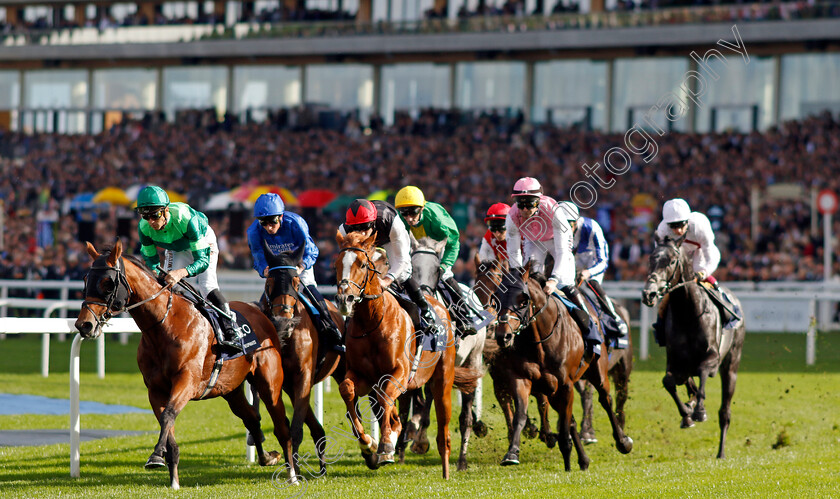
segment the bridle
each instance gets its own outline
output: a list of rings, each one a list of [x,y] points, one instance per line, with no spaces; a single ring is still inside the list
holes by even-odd
[[[85,276],[85,298],[82,304],[82,308],[90,312],[95,319],[97,328],[101,329],[112,317],[131,310],[155,299],[166,290],[169,290],[169,297],[165,314],[156,324],[164,321],[170,312],[172,304],[172,296],[171,285],[164,286],[152,296],[132,305],[128,305],[129,298],[133,295],[133,291],[126,277],[123,259],[119,258],[113,267],[108,265],[97,265],[95,261]],[[104,273],[112,272],[115,274],[114,287],[106,296],[100,293],[96,286],[100,279],[93,283],[89,278],[92,271],[100,271]],[[90,305],[105,305],[105,311],[100,316],[94,312]],[[105,303],[88,300],[91,296],[103,299]]]
[[[289,305],[284,303],[274,304],[271,296],[266,296],[271,314],[274,315],[274,310],[278,307],[281,311],[281,313],[293,313],[296,304]],[[276,270],[297,270],[296,266],[281,265],[269,268],[268,272]],[[300,298],[295,286],[291,286],[292,294],[287,295],[294,297],[297,302]],[[275,279],[273,288],[272,289],[272,294],[276,288],[277,280]]]
[[[656,294],[656,299],[660,300],[669,294],[695,281],[692,280],[683,281],[673,285],[672,284],[678,271],[681,270],[680,251],[675,247],[668,245],[657,246],[670,249],[676,252],[676,257],[671,260],[674,264],[674,268],[665,281],[664,287],[658,285],[662,280],[657,273],[651,272],[646,281],[649,283],[656,283],[658,287]]]
[[[363,248],[357,247],[347,247],[339,250],[337,254],[337,259],[343,252],[350,251],[361,252],[365,257],[366,261],[361,265],[365,272],[365,277],[361,285],[350,279],[342,279],[338,284],[339,289],[344,285],[353,285],[359,290],[359,295],[352,295],[354,303],[359,303],[366,299],[371,300],[377,299],[382,297],[383,293],[373,295],[369,294],[364,294],[371,277],[371,273],[376,274],[381,274],[381,272],[377,271],[367,253]]]

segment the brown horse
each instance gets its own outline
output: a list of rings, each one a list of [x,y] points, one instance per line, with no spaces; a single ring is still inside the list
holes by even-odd
[[[75,325],[83,338],[94,338],[100,336],[102,326],[114,315],[128,310],[142,332],[137,354],[138,365],[148,390],[149,401],[161,428],[158,441],[145,466],[148,470],[168,466],[171,488],[180,488],[178,474],[179,448],[174,435],[174,421],[188,401],[221,396],[226,400],[232,412],[242,419],[248,431],[254,435],[260,466],[276,465],[280,455],[275,451],[263,452],[259,415],[247,401],[241,385],[246,379],[254,385],[266,405],[275,427],[274,433],[282,446],[286,464],[292,457],[292,444],[282,399],[283,370],[276,331],[269,320],[253,305],[231,301],[231,307],[243,316],[257,336],[260,346],[256,351],[223,363],[214,387],[208,391],[218,352],[216,337],[209,322],[189,300],[158,283],[156,276],[135,257],[123,254],[122,244],[119,240],[111,251],[101,254],[88,242],[87,251],[94,260],[86,277],[84,303]],[[291,466],[289,472],[291,483],[298,481]]]
[[[464,368],[455,368],[455,345],[452,328],[445,308],[431,296],[426,296],[438,316],[445,318],[448,340],[445,350],[438,352],[424,352],[415,365],[415,351],[420,337],[414,333],[412,320],[393,295],[382,289],[374,262],[374,236],[365,238],[364,233],[355,232],[343,237],[339,232],[336,237],[339,249],[335,265],[338,281],[337,299],[341,313],[351,318],[346,335],[346,372],[344,381],[340,385],[340,392],[367,466],[374,470],[381,464],[393,463],[397,440],[405,437],[395,403],[399,398],[401,406],[407,400],[402,395],[431,381],[438,425],[437,443],[442,462],[443,478],[449,479],[451,392],[453,383],[463,390],[473,391],[479,375]],[[374,414],[379,421],[382,440],[379,444],[365,434],[358,408],[359,397],[375,391]]]
[[[267,250],[265,256],[270,268],[265,283],[265,291],[260,304],[263,311],[274,323],[282,345],[281,350],[285,375],[283,389],[292,398],[293,414],[290,428],[295,458],[303,437],[303,423],[307,424],[316,447],[316,451],[320,464],[320,476],[326,472],[326,461],[324,455],[327,440],[323,427],[316,417],[310,405],[311,388],[331,375],[340,383],[344,377],[343,357],[333,350],[325,350],[319,340],[317,329],[299,296],[300,280],[297,269],[304,248],[302,244],[298,252],[286,252],[276,255]],[[332,303],[327,302],[334,321],[343,332],[345,322]],[[296,461],[296,472],[300,473],[299,465]]]
[[[502,347],[491,363],[499,376],[493,381],[506,385],[501,388],[514,394],[515,411],[513,433],[509,449],[503,460],[502,465],[518,464],[521,434],[527,419],[528,397],[533,387],[548,396],[549,403],[560,415],[558,423],[558,437],[566,471],[570,471],[571,446],[573,442],[578,453],[578,462],[581,469],[586,469],[589,463],[573,422],[572,408],[574,395],[573,385],[584,374],[599,393],[599,401],[610,419],[617,450],[627,454],[632,448],[632,439],[626,436],[613,412],[608,380],[606,355],[601,357],[596,365],[579,367],[583,356],[583,342],[578,327],[558,297],[545,295],[540,282],[530,276],[530,262],[522,269],[515,269],[506,273],[495,295],[499,308],[496,342]]]

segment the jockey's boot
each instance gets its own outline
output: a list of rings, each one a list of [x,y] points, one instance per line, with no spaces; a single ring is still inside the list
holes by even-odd
[[[236,320],[235,313],[231,310],[228,302],[217,288],[208,294],[208,300],[224,313],[218,315],[219,322],[222,332],[216,332],[217,340],[220,345],[232,348],[238,350],[242,350],[242,346],[239,340],[239,329]]]
[[[345,352],[345,348],[340,330],[334,322],[328,307],[324,298],[317,289],[315,285],[304,286],[318,309],[319,309],[320,319],[316,325],[321,338],[331,350],[341,353]]]
[[[409,297],[419,309],[420,322],[414,325],[416,331],[433,335],[439,333],[443,326],[438,324],[432,311],[429,303],[419,286],[413,278],[409,278],[403,285]]]
[[[585,305],[582,295],[576,286],[572,285],[567,285],[561,289],[568,298],[577,307],[569,311],[580,330],[584,344],[584,355],[581,361],[581,366],[585,363],[591,364],[597,361],[601,353],[601,340],[597,331],[590,327],[590,318]]]
[[[462,336],[469,336],[477,333],[477,326],[482,321],[473,311],[459,284],[452,276],[444,281],[453,296],[453,305],[450,310],[454,316],[458,331],[460,331]]]
[[[628,326],[617,312],[611,299],[607,296],[599,282],[593,279],[587,281],[586,285],[590,286],[596,293],[598,299],[607,313],[614,319],[620,338],[624,338],[627,337],[629,331]]]
[[[739,315],[740,310],[736,306],[729,297],[721,288],[716,279],[711,282],[717,297],[717,303],[721,316],[721,324],[724,329],[732,327],[742,318]],[[728,306],[724,305],[728,303]]]

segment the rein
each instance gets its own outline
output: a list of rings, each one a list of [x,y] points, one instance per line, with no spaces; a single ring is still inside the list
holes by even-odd
[[[365,299],[372,300],[378,299],[382,297],[385,292],[373,295],[364,293],[370,280],[371,273],[381,275],[381,272],[376,270],[366,252],[363,248],[355,247],[347,247],[339,250],[337,256],[346,251],[355,251],[360,252],[365,255],[367,262],[363,264],[363,268],[367,271],[363,283],[360,285],[354,281],[349,279],[342,279],[338,284],[339,288],[343,284],[351,284],[359,290],[360,294],[354,296],[354,302],[359,303]]]

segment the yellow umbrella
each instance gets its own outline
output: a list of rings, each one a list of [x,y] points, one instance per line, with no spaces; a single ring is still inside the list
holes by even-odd
[[[116,187],[106,187],[95,194],[92,200],[93,203],[110,203],[116,205],[121,205],[123,206],[131,204],[131,200],[123,189]]]
[[[243,185],[231,191],[231,197],[237,200],[247,202],[253,204],[262,194],[273,193],[278,194],[286,205],[295,207],[298,203],[297,198],[288,189],[274,185],[260,184],[262,185]]]
[[[186,203],[187,199],[186,195],[178,193],[174,191],[166,190],[166,192],[170,199],[170,202],[177,202]]]
[[[375,200],[386,201],[388,197],[392,194],[393,190],[383,189],[384,190],[379,190],[372,193],[366,198],[369,200]]]

